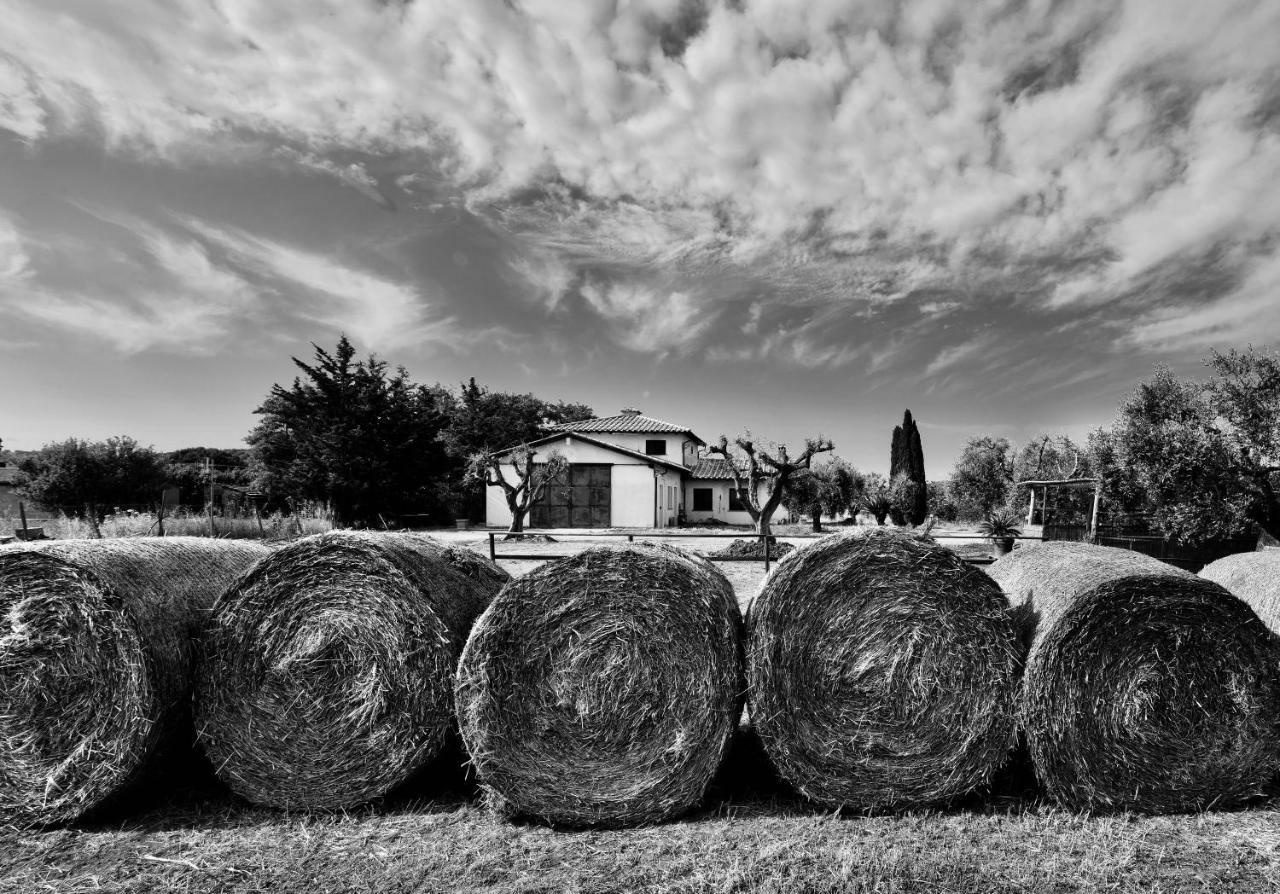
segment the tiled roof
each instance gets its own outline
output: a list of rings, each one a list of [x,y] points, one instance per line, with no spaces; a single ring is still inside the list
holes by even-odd
[[[8,465],[0,465],[0,484],[16,484],[19,476],[19,471],[16,466]]]
[[[729,460],[721,458],[712,459],[708,458],[701,458],[697,464],[690,472],[690,477],[694,479],[714,480],[718,479],[729,480],[733,478]],[[740,468],[740,476],[745,474]]]
[[[635,413],[621,413],[613,416],[559,424],[549,427],[553,431],[569,431],[589,433],[684,433],[693,434],[692,430],[687,427]]]
[[[577,431],[562,431],[544,437],[523,446],[535,447],[556,441],[566,437],[575,437],[590,444],[642,460],[648,463],[662,466],[683,472],[688,472],[687,468],[678,463],[659,456],[649,455],[595,438]],[[513,447],[499,452],[497,456],[502,456],[519,448]]]

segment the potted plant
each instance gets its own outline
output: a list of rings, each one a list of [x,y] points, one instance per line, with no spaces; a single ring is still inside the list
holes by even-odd
[[[990,513],[978,526],[978,531],[992,542],[996,557],[1007,555],[1012,550],[1015,538],[1021,537],[1021,530],[1018,524],[1020,516],[1007,509],[1003,509]]]

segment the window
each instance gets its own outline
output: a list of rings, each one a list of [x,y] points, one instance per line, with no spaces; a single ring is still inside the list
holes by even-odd
[[[645,451],[646,455],[666,455],[667,451],[667,443],[665,439],[645,440]]]
[[[747,511],[747,493],[746,488],[736,489],[731,487],[729,491],[729,511],[743,512]]]
[[[713,511],[713,490],[710,488],[693,488],[693,511],[704,512]]]

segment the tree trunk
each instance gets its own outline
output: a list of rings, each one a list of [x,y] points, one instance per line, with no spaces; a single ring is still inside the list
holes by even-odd
[[[524,530],[524,523],[528,510],[527,506],[523,507],[519,506],[513,499],[508,499],[508,506],[512,519],[509,527],[504,539],[516,539],[513,535],[521,534]]]
[[[91,503],[85,503],[85,510],[86,518],[95,539],[103,539],[98,520],[97,510],[95,505]]]
[[[771,527],[771,516],[761,515],[756,521],[756,533],[759,535],[772,536]]]
[[[821,511],[815,511],[811,513],[812,521],[812,532],[817,533],[822,533],[821,515]]]

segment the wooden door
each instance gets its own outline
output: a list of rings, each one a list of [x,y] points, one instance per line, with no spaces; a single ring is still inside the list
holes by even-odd
[[[529,518],[529,526],[536,529],[543,528],[562,528],[570,526],[570,485],[569,476],[571,469],[565,471],[548,485],[541,498],[531,506]]]
[[[561,477],[549,485],[541,500],[534,504],[530,512],[530,526],[534,528],[609,527],[611,522],[611,466],[604,464],[572,464]]]

